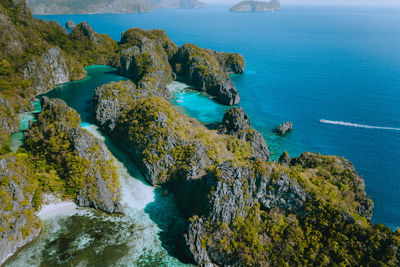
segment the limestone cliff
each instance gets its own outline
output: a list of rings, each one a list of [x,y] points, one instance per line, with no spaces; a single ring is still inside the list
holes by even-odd
[[[38,185],[32,166],[27,163],[27,155],[24,154],[10,155],[0,156],[0,264],[4,263],[6,259],[13,255],[17,250],[37,238],[41,229],[41,224],[35,213],[36,209],[35,202],[36,192]]]
[[[232,73],[243,73],[245,67],[245,63],[243,57],[237,54],[218,53],[210,50],[202,49],[195,45],[191,44],[185,44],[178,48],[178,52],[174,55],[172,64],[174,71],[178,77],[182,77],[184,82],[194,85],[197,90],[206,92],[211,95],[216,97],[216,100],[221,103],[227,105],[235,105],[239,103],[240,99],[239,94],[229,76]]]
[[[235,105],[239,103],[240,98],[238,92],[228,74],[240,74],[244,72],[245,67],[245,63],[244,59],[241,55],[233,53],[221,53],[207,49],[203,49],[193,44],[186,44],[178,48],[168,37],[163,30],[150,30],[146,31],[138,28],[133,28],[124,33],[119,44],[121,50],[119,71],[121,75],[132,78],[139,88],[144,88],[148,90],[155,88],[166,97],[170,95],[165,86],[174,79],[182,80],[194,86],[197,90],[206,92],[211,95],[216,97],[217,102],[227,105]]]
[[[119,190],[118,179],[111,155],[104,143],[85,130],[80,127],[80,118],[78,113],[74,110],[66,105],[62,100],[43,97],[42,108],[43,109],[38,118],[38,122],[33,124],[29,129],[26,135],[26,143],[24,147],[31,155],[34,158],[44,160],[51,166],[53,166],[58,175],[64,182],[63,187],[58,190],[64,195],[75,197],[78,205],[85,207],[91,207],[111,213],[116,212],[123,212],[119,202],[120,192]]]
[[[111,84],[97,88],[95,94],[95,107],[96,119],[102,128],[111,135],[111,136],[120,147],[132,154],[134,160],[138,164],[147,180],[152,184],[163,184],[168,183],[171,177],[181,172],[188,174],[193,178],[199,177],[205,174],[207,166],[211,166],[222,160],[239,160],[243,158],[269,158],[269,153],[264,140],[251,137],[254,130],[250,125],[243,126],[244,131],[239,134],[223,134],[213,130],[209,130],[197,121],[181,114],[165,99],[157,95],[158,90],[150,91],[138,88],[130,82],[110,83]],[[255,144],[262,141],[263,145]],[[248,133],[249,138],[245,137]]]

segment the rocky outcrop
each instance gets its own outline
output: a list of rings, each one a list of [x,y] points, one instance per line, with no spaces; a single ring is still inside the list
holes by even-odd
[[[269,151],[265,141],[262,135],[257,131],[253,129],[250,123],[250,119],[241,107],[234,107],[227,110],[224,115],[222,123],[219,130],[219,133],[227,134],[236,136],[240,140],[247,142],[251,145],[252,151],[253,159],[261,159],[265,161],[270,159]]]
[[[336,183],[341,183],[346,184],[346,186],[350,188],[351,196],[357,204],[354,208],[355,213],[370,220],[372,219],[373,202],[367,195],[365,191],[365,181],[361,176],[357,174],[353,165],[351,162],[343,158],[335,156],[323,156],[319,154],[315,154],[310,152],[306,152],[295,158],[290,160],[291,166],[299,165],[306,169],[312,170],[318,169],[319,166],[328,166],[330,167],[325,169],[334,169],[332,180],[329,182]],[[284,157],[289,157],[288,155]]]
[[[24,70],[24,75],[25,79],[30,79],[36,95],[44,93],[58,84],[64,83],[69,81],[70,77],[69,70],[62,52],[58,47],[53,47],[43,54],[40,59],[32,58],[28,63]]]
[[[65,25],[66,28],[68,29],[72,29],[77,26],[76,25],[74,22],[75,21],[70,20],[68,20]]]
[[[35,214],[36,209],[34,203],[35,192],[38,185],[32,169],[25,161],[24,156],[18,155],[7,155],[5,156],[0,156],[0,265],[2,264],[19,249],[34,240],[38,237],[41,229],[41,224],[38,218]]]
[[[61,99],[49,99],[43,96],[42,107],[43,109],[38,118],[38,122],[33,124],[26,134],[26,140],[25,149],[35,155],[41,157],[53,166],[54,166],[59,176],[65,180],[66,186],[64,189],[67,194],[75,195],[78,206],[91,207],[111,213],[123,211],[119,203],[120,192],[119,190],[118,179],[111,155],[104,143],[85,130],[80,127],[80,119],[79,115],[76,111],[69,107]]]
[[[209,50],[202,49],[195,45],[191,44],[183,44],[178,50],[173,59],[172,64],[174,71],[183,81],[192,85],[198,90],[206,92],[211,95],[216,97],[216,100],[221,103],[227,105],[235,105],[239,103],[240,99],[238,92],[229,76],[232,73],[243,73],[245,64],[243,57],[237,54],[228,54],[224,53],[220,55],[216,52]]]
[[[3,99],[0,94],[0,151],[3,147],[8,145],[8,138],[10,134],[17,131],[19,127],[19,123],[17,114],[15,113],[13,108],[7,100]]]
[[[51,14],[91,14],[114,13],[141,13],[150,12],[154,9],[173,8],[201,8],[205,6],[205,4],[198,0],[160,0],[156,1],[144,0],[122,0],[86,1],[79,5],[74,4],[67,0],[63,1],[52,2],[40,0],[27,0],[28,3],[34,14],[40,15]]]
[[[169,93],[165,86],[172,81],[172,69],[169,63],[169,61],[177,49],[176,45],[170,40],[163,30],[150,30],[146,31],[138,28],[133,28],[124,33],[121,39],[120,45],[122,49],[120,59],[120,66],[119,71],[121,75],[132,78],[139,88],[143,88],[148,90],[152,90],[155,88],[160,91],[166,96],[169,96]]]
[[[279,135],[284,135],[289,132],[292,131],[293,127],[293,126],[292,122],[288,121],[284,123],[283,123],[275,128],[274,131]]]
[[[229,9],[229,11],[234,12],[261,12],[278,10],[281,8],[280,3],[278,0],[271,0],[270,2],[260,1],[246,0],[241,2],[240,2]]]

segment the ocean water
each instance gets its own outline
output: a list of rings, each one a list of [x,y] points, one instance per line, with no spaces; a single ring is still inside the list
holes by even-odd
[[[306,7],[284,6],[282,10],[274,13],[228,13],[227,7],[216,6],[197,10],[161,10],[146,14],[127,14],[36,16],[43,19],[59,21],[63,26],[68,19],[89,22],[97,32],[108,34],[116,40],[120,39],[121,33],[132,27],[150,28],[162,28],[179,45],[190,42],[206,48],[229,52],[237,52],[244,55],[247,64],[246,73],[232,77],[241,95],[241,105],[249,115],[255,128],[263,133],[275,159],[285,150],[295,157],[305,150],[343,156],[353,162],[357,171],[365,178],[367,192],[375,202],[373,222],[383,223],[393,228],[400,227],[400,176],[398,170],[400,166],[400,112],[400,8],[334,7]],[[186,112],[204,122],[220,121],[226,108],[215,103],[206,96],[193,92],[180,92],[174,102]],[[294,121],[294,131],[280,138],[271,132],[274,127],[287,120]],[[73,97],[80,98],[80,93]]]

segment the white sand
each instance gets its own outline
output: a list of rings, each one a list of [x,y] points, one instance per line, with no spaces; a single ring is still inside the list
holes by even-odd
[[[44,199],[44,203],[41,208],[39,212],[36,214],[42,219],[46,219],[60,215],[70,215],[76,212],[77,211],[77,207],[75,203],[71,201],[63,201],[51,195],[45,195]]]

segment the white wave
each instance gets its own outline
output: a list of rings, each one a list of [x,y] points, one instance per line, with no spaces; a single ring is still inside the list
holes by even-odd
[[[391,130],[400,131],[400,128],[391,127],[387,127],[375,126],[359,124],[355,123],[340,121],[332,121],[330,120],[320,119],[319,122],[327,124],[342,125],[340,126],[354,127],[361,128],[372,129]]]

